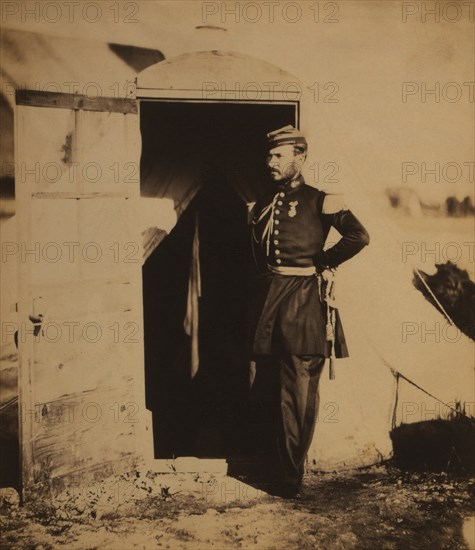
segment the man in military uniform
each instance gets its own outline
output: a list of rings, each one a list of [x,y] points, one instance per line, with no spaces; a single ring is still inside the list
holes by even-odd
[[[253,300],[251,329],[252,351],[258,379],[260,369],[269,371],[278,377],[275,422],[275,442],[278,467],[279,494],[291,498],[298,496],[303,476],[305,459],[313,436],[319,402],[318,387],[320,375],[326,359],[332,354],[336,357],[348,357],[348,352],[337,309],[332,311],[332,320],[329,319],[329,307],[325,300],[325,288],[330,274],[338,265],[354,256],[369,242],[369,236],[365,228],[335,195],[329,195],[306,184],[301,174],[307,151],[307,143],[304,136],[291,125],[267,134],[268,146],[267,165],[275,187],[270,194],[251,207],[250,218],[252,227],[253,251],[259,272],[256,293]],[[341,234],[341,240],[324,251],[325,241],[332,226]],[[327,335],[330,322],[332,338]]]

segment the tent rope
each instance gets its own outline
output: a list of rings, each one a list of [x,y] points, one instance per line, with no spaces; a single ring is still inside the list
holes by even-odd
[[[371,344],[372,347],[376,352],[384,364],[391,372],[396,379],[397,384],[396,387],[396,396],[394,408],[393,413],[393,427],[395,426],[396,418],[396,410],[398,403],[399,383],[399,379],[401,378],[421,391],[430,397],[441,403],[448,408],[458,415],[463,416],[467,418],[472,418],[464,412],[457,409],[426,390],[418,384],[412,380],[390,365],[379,352],[375,346]]]

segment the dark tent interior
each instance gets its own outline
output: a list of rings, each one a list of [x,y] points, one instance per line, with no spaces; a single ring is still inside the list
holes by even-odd
[[[254,270],[251,254],[246,202],[255,200],[270,188],[265,165],[265,133],[288,124],[296,124],[296,104],[209,103],[186,101],[141,101],[140,112],[142,143],[141,172],[141,196],[173,198],[179,218],[177,224],[150,255],[143,267],[143,286],[146,402],[153,415],[155,455],[158,459],[182,456],[215,457],[235,457],[253,454],[253,443],[259,436],[255,431],[255,412],[249,393],[249,358],[246,329],[247,306]],[[201,281],[201,296],[199,300],[199,371],[191,377],[191,339],[184,329],[195,224],[199,229],[199,254]]]

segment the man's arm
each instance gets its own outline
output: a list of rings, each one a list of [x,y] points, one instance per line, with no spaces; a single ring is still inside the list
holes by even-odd
[[[331,226],[335,227],[342,237],[338,242],[327,250],[319,253],[315,258],[315,264],[317,268],[321,270],[334,268],[354,256],[369,244],[370,238],[368,232],[351,211],[346,208],[340,196],[334,196],[328,195],[324,198],[322,210],[322,217],[324,225],[329,228]]]

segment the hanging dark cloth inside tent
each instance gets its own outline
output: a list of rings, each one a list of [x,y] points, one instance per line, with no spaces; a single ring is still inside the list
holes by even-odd
[[[247,302],[253,269],[249,246],[246,205],[221,174],[217,173],[209,176],[172,231],[152,254],[144,266],[143,277],[147,406],[153,413],[156,456],[227,456],[242,450],[246,431],[244,410],[248,391],[248,360],[246,345]]]

